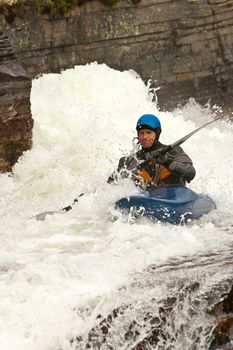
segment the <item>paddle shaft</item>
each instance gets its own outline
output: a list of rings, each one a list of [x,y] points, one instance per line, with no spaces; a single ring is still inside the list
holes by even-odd
[[[62,211],[66,211],[66,212],[72,209],[74,204],[79,201],[77,200],[79,199],[75,198],[72,204],[63,208],[59,210],[53,211],[48,211],[42,212],[32,217],[35,218],[36,218],[36,220],[42,221],[47,217],[45,216],[52,215],[57,213],[61,213]],[[84,195],[84,193],[82,193],[78,195],[78,198]]]
[[[219,117],[197,128],[190,133],[180,139],[172,144],[165,147],[161,150],[158,150],[158,158],[163,157],[166,153],[179,146],[188,139],[196,133],[205,127],[215,122],[220,119],[224,119],[221,117]],[[152,157],[139,164],[139,169],[140,168],[142,167],[152,160],[155,160],[156,158],[157,157]],[[135,167],[136,169],[138,166],[138,165]]]

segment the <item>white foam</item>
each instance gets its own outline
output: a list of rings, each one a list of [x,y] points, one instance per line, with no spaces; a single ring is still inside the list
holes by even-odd
[[[233,203],[232,177],[233,127],[228,123],[219,121],[193,136],[183,146],[193,160],[197,170],[197,176],[189,186],[196,191],[210,195],[217,203],[218,209],[215,213],[190,226],[180,227],[155,223],[145,220],[132,225],[123,217],[112,223],[107,212],[113,208],[115,200],[122,196],[137,191],[128,180],[117,186],[106,184],[107,176],[116,168],[118,158],[131,150],[131,141],[135,134],[135,122],[142,113],[156,113],[161,120],[163,130],[161,142],[172,143],[214,117],[207,108],[202,108],[192,101],[184,109],[177,109],[172,113],[159,112],[148,88],[135,73],[116,71],[104,65],[94,63],[65,71],[60,74],[50,74],[33,81],[31,100],[33,117],[35,121],[32,150],[25,152],[14,168],[14,178],[4,174],[0,174],[1,202],[1,220],[0,237],[1,241],[0,274],[0,349],[43,350],[59,348],[69,349],[69,338],[78,334],[83,334],[93,320],[83,319],[77,309],[95,310],[100,300],[110,296],[120,286],[128,283],[134,274],[142,272],[145,267],[151,264],[159,264],[174,259],[178,260],[185,256],[191,256],[225,248],[232,239],[230,233],[224,233],[216,226],[227,224]],[[86,192],[70,212],[50,216],[42,222],[31,219],[33,215],[46,210],[57,210],[72,203],[73,199],[82,192]]]

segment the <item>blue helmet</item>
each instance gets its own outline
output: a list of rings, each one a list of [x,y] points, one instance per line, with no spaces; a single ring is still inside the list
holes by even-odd
[[[150,129],[156,132],[157,136],[157,141],[159,137],[161,132],[161,124],[159,120],[155,115],[151,114],[144,114],[138,119],[136,127],[137,132],[142,129]]]

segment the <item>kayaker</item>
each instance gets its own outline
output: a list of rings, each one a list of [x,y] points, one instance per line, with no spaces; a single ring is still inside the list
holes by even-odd
[[[144,188],[149,188],[173,185],[184,185],[195,177],[196,172],[191,159],[183,150],[180,146],[173,149],[163,156],[158,156],[160,150],[164,149],[167,146],[159,142],[159,138],[161,133],[161,124],[159,119],[153,114],[144,114],[139,118],[136,126],[139,150],[132,157],[132,155],[120,158],[117,170],[108,179],[108,183],[116,182],[123,178],[130,177],[138,185]],[[140,165],[144,161],[148,161],[141,166]]]

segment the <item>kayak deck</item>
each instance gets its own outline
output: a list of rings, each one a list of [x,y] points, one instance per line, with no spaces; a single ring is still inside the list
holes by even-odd
[[[133,212],[137,216],[147,216],[162,221],[168,222],[174,224],[181,224],[195,219],[199,219],[202,215],[209,213],[212,209],[216,208],[216,206],[212,199],[207,196],[198,194],[184,186],[170,186],[166,187],[162,187],[145,192],[141,194],[122,198],[116,202],[115,207],[125,213]]]

